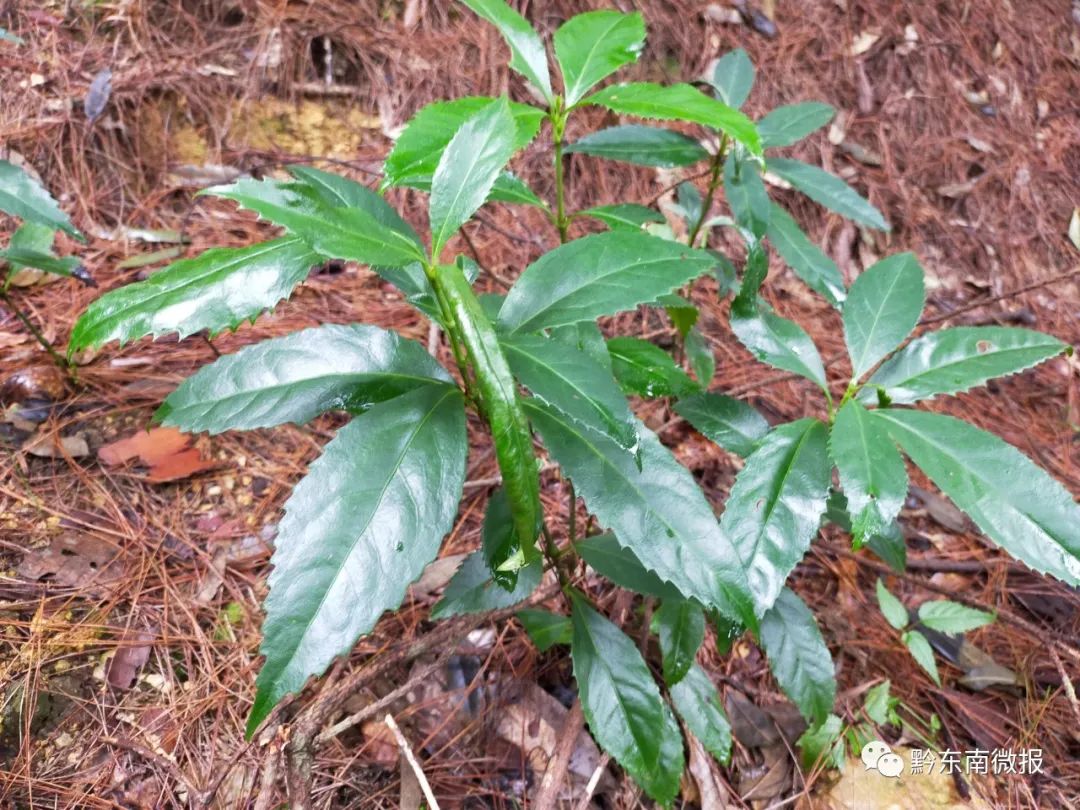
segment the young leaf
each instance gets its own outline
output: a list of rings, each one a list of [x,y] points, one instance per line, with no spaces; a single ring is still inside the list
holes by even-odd
[[[349,651],[360,636],[370,631],[384,611],[399,606],[408,586],[437,554],[441,540],[452,526],[464,482],[467,447],[463,401],[457,388],[449,386],[426,386],[374,407],[341,429],[290,496],[275,542],[261,649],[266,659],[257,679],[257,695],[246,727],[249,738],[282,696],[299,690],[310,675],[320,675],[334,658]]]
[[[273,426],[290,422],[302,425],[326,410],[345,410],[358,414],[372,405],[434,383],[452,383],[452,379],[419,344],[377,327],[357,324],[345,326],[328,324],[254,344],[205,366],[182,383],[164,402],[154,417],[161,422],[189,432],[239,430]]]
[[[496,100],[488,97],[464,97],[449,101],[437,101],[422,108],[410,120],[396,141],[384,164],[383,171],[386,185],[412,187],[430,191],[432,179],[441,157],[454,135],[468,120]],[[544,118],[544,112],[534,107],[510,101],[509,107],[515,123],[513,144],[515,152],[522,149],[534,139]]]
[[[760,155],[762,151],[759,135],[752,121],[736,109],[706,95],[689,84],[662,85],[646,82],[611,85],[586,98],[583,103],[603,106],[617,113],[648,119],[665,120],[681,120],[700,124],[722,132],[743,145],[753,154]]]
[[[879,211],[838,177],[819,168],[796,160],[783,158],[773,158],[768,161],[769,170],[788,182],[803,194],[827,208],[862,225],[884,231],[890,230],[890,226]]]
[[[540,528],[539,481],[531,433],[519,399],[515,383],[491,322],[484,313],[462,269],[464,265],[460,256],[458,264],[438,267],[439,283],[451,317],[471,362],[484,415],[493,438],[496,458],[512,513],[521,563],[530,562],[536,555],[535,541]]]
[[[606,532],[579,540],[575,545],[575,549],[585,562],[598,573],[622,588],[638,593],[656,596],[666,600],[683,600],[682,594],[672,585],[666,582],[645,567],[632,551],[621,545],[612,532]]]
[[[511,369],[518,380],[538,398],[589,428],[598,431],[632,453],[638,442],[634,418],[626,401],[608,370],[583,351],[573,351],[562,342],[535,335],[514,335],[503,340],[502,345]]]
[[[883,530],[868,537],[864,544],[896,572],[902,573],[906,570],[907,552],[905,537],[898,522],[894,520]]]
[[[705,78],[713,88],[721,101],[733,108],[739,108],[744,104],[750,93],[755,79],[755,69],[749,57],[744,49],[740,48],[727,53],[716,62],[712,76]]]
[[[941,682],[932,648],[927,639],[918,631],[913,630],[902,633],[901,638],[916,661],[930,676],[934,683],[940,686]]]
[[[754,310],[733,307],[730,323],[732,330],[743,345],[759,360],[780,369],[801,375],[827,390],[824,367],[815,345],[807,333],[797,324],[776,314],[763,301],[758,301]]]
[[[515,204],[528,205],[548,210],[547,204],[537,196],[535,192],[522,180],[509,171],[504,171],[497,177],[487,200],[493,202],[503,202]]]
[[[882,580],[878,579],[876,585],[876,595],[880,610],[888,622],[894,629],[902,630],[910,623],[908,611],[898,599],[887,589]]]
[[[443,598],[432,607],[431,614],[432,619],[444,619],[463,614],[491,611],[511,606],[528,598],[538,585],[543,572],[541,562],[537,560],[516,572],[516,583],[510,591],[502,587],[494,580],[481,552],[476,551],[469,555],[447,585]]]
[[[6,261],[12,270],[17,270],[23,268],[32,268],[55,275],[66,277],[76,277],[85,283],[94,284],[92,279],[82,266],[78,258],[73,256],[58,257],[50,252],[24,248],[13,245],[9,245],[6,249],[0,249],[0,261]],[[16,241],[12,235],[12,242]]]
[[[799,738],[796,743],[800,750],[801,765],[806,772],[811,772],[820,762],[834,769],[841,769],[846,761],[842,735],[843,723],[838,716],[830,714],[820,723],[809,727]]]
[[[705,625],[704,613],[700,605],[693,601],[682,599],[664,599],[653,618],[653,628],[659,638],[662,656],[664,682],[670,687],[680,682],[694,663],[698,651],[704,639]]]
[[[961,634],[991,624],[995,619],[995,614],[971,608],[948,600],[925,601],[918,609],[919,621],[927,628],[949,634]]]
[[[755,163],[741,156],[736,149],[730,153],[725,161],[723,179],[725,195],[735,217],[736,222],[759,239],[765,235],[771,215],[771,202]]]
[[[745,458],[753,453],[758,443],[769,431],[769,425],[761,414],[747,403],[719,394],[705,392],[677,401],[674,410],[710,440],[727,450]]]
[[[900,699],[890,696],[891,680],[887,679],[881,683],[867,691],[863,704],[863,708],[869,718],[878,725],[884,725],[893,721],[895,714],[895,707],[900,704]]]
[[[503,168],[514,152],[515,125],[506,99],[500,98],[468,119],[456,133],[444,151],[434,174],[429,204],[433,258],[437,258],[448,240],[473,214],[484,203]]]
[[[482,531],[480,555],[492,580],[506,591],[512,591],[517,587],[519,572],[523,572],[524,552],[517,539],[512,511],[504,489],[500,487],[493,491],[488,501]],[[470,576],[470,581],[476,578]]]
[[[822,722],[832,710],[836,694],[836,684],[833,661],[812,613],[803,601],[790,589],[783,588],[773,606],[762,618],[759,634],[761,644],[777,683],[796,705],[807,722],[812,724]]]
[[[885,531],[900,512],[908,492],[908,480],[904,462],[884,427],[857,401],[849,400],[838,412],[830,434],[830,454],[837,466],[841,484],[847,499],[847,508],[852,520],[852,528],[856,543],[860,545],[869,536]]]
[[[863,400],[875,401],[875,389],[881,389],[893,404],[907,404],[945,394],[954,394],[982,384],[990,379],[1020,372],[1056,355],[1067,349],[1067,345],[1051,336],[1026,329],[987,326],[983,327],[956,327],[929,333],[914,340],[890,358],[873,374],[863,391]]]
[[[547,56],[544,45],[538,34],[522,16],[502,0],[461,0],[461,2],[482,18],[496,27],[505,40],[511,51],[510,67],[522,75],[539,90],[549,103],[553,100]]]
[[[121,345],[145,336],[158,337],[174,331],[182,338],[205,329],[213,335],[255,318],[289,295],[322,258],[297,237],[285,237],[244,248],[217,248],[205,251],[197,257],[179,261],[154,273],[145,280],[113,290],[95,300],[81,316],[72,331],[68,350],[77,351],[90,346],[97,347],[116,339]]]
[[[608,350],[611,357],[613,374],[625,392],[647,398],[681,396],[698,391],[699,385],[683,371],[676,366],[671,356],[650,342],[638,338],[621,337],[608,340]]]
[[[877,262],[861,274],[851,286],[843,311],[844,334],[853,369],[853,379],[859,379],[908,336],[917,323],[925,303],[925,291],[922,268],[912,253],[901,253]]]
[[[650,223],[664,222],[665,218],[662,214],[654,209],[637,204],[628,203],[594,207],[580,212],[577,216],[588,216],[601,221],[608,225],[611,230],[625,230],[640,231],[645,224]]]
[[[677,794],[684,763],[680,729],[663,700],[646,664],[634,643],[613,624],[591,607],[581,594],[571,591],[573,634],[571,649],[574,673],[584,714],[593,735],[602,748],[609,753],[654,800],[668,806]]]
[[[716,359],[711,345],[699,328],[695,326],[689,330],[685,338],[684,347],[691,368],[696,377],[700,387],[705,388],[710,384],[716,372]]]
[[[819,102],[804,102],[779,107],[773,110],[761,119],[757,124],[762,143],[765,148],[783,147],[792,145],[829,123],[835,115],[835,111],[830,105]]]
[[[644,166],[671,168],[691,165],[709,156],[708,152],[698,141],[681,133],[666,129],[639,125],[621,125],[593,132],[566,147],[564,151],[568,153],[577,153]]]
[[[313,193],[306,183],[243,179],[230,185],[213,187],[202,192],[235,200],[241,206],[286,229],[302,239],[319,253],[327,257],[351,260],[375,266],[400,266],[425,259],[424,251],[417,235],[384,200],[374,195],[368,208],[333,206],[321,194]]]
[[[732,488],[721,521],[721,528],[734,544],[745,567],[758,614],[762,614],[773,605],[791,571],[804,555],[817,532],[825,509],[832,471],[827,450],[828,427],[817,419],[803,419],[773,429],[747,459]]]
[[[42,185],[25,171],[6,160],[0,160],[0,211],[19,218],[27,222],[32,222],[55,229],[59,229],[84,242],[84,237],[72,224],[66,213],[62,211],[56,201]]]
[[[692,182],[682,182],[677,189],[677,204],[671,207],[681,215],[688,230],[693,228],[702,215],[703,200],[700,192]]]
[[[841,307],[847,295],[842,276],[836,264],[810,240],[784,208],[772,202],[767,232],[767,236],[782,258],[809,287],[819,293],[835,307]]]
[[[716,260],[706,253],[643,233],[611,232],[587,236],[570,242],[549,252],[525,269],[512,288],[500,313],[500,325],[506,332],[532,332],[551,327],[592,320],[602,315],[613,314],[649,302],[711,269]]]
[[[608,10],[600,10],[576,15],[562,24],[554,34],[554,50],[562,73],[566,108],[572,107],[596,84],[623,66],[636,61],[643,47],[646,34],[644,22],[640,12],[625,14]]]
[[[725,765],[729,764],[732,745],[732,732],[716,688],[704,670],[694,662],[681,680],[670,687],[670,695],[675,709],[692,733],[718,761]]]
[[[665,311],[671,320],[680,336],[684,340],[692,327],[697,323],[700,313],[697,307],[681,295],[672,293],[661,296],[657,299],[656,304],[664,307]]]
[[[524,609],[515,614],[539,652],[545,652],[557,644],[570,645],[572,638],[572,626],[570,618],[539,609]]]
[[[527,401],[525,407],[553,457],[563,468],[600,523],[612,529],[619,543],[632,551],[645,567],[676,587],[684,597],[693,598],[733,618],[756,625],[744,569],[736,549],[720,530],[710,506],[689,472],[660,443],[656,435],[639,423],[640,465],[617,445],[541,404]]]
[[[917,466],[990,537],[1012,555],[1037,571],[1050,574],[1075,587],[1080,585],[1080,508],[1067,490],[1018,450],[995,436],[950,416],[911,410],[889,409],[872,412],[874,417],[883,421],[892,437]]]

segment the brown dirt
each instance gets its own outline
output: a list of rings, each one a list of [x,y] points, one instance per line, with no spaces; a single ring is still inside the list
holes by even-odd
[[[0,469],[0,646],[0,807],[174,807],[219,779],[218,807],[250,806],[273,744],[241,742],[257,660],[268,539],[290,488],[342,420],[330,415],[311,425],[198,439],[198,451],[217,466],[180,483],[154,484],[140,466],[113,468],[88,458],[40,458],[17,449],[25,434],[8,429]],[[506,71],[502,40],[455,5],[419,0],[399,3],[139,0],[80,5],[65,18],[58,5],[0,1],[0,26],[23,35],[29,47],[0,46],[0,148],[24,155],[92,239],[81,255],[105,290],[145,271],[116,269],[119,260],[156,248],[105,234],[118,226],[183,228],[192,254],[214,244],[247,244],[261,228],[213,200],[195,202],[182,166],[195,161],[265,171],[287,161],[331,153],[336,167],[371,182],[390,142],[386,135],[432,98],[507,91],[526,99],[520,79]],[[895,224],[889,236],[861,234],[809,203],[791,201],[810,232],[852,275],[886,251],[915,250],[931,277],[929,318],[961,323],[1020,323],[1080,342],[1078,259],[1064,232],[1080,196],[1080,28],[1062,1],[899,4],[876,0],[777,2],[777,39],[713,19],[723,6],[673,0],[645,5],[650,45],[630,77],[671,80],[697,76],[713,58],[734,46],[746,47],[760,71],[749,112],[796,100],[824,99],[843,111],[846,140],[838,147],[820,133],[794,152],[851,178]],[[830,532],[798,570],[794,585],[816,610],[840,671],[840,715],[859,720],[864,690],[885,677],[918,719],[937,713],[955,747],[1044,748],[1046,776],[977,784],[994,807],[1065,807],[1080,800],[1080,710],[1062,680],[1080,675],[1080,596],[1054,583],[1015,571],[976,533],[945,529],[923,504],[906,513],[913,568],[889,584],[910,603],[945,593],[1000,610],[1001,620],[972,638],[1031,685],[1026,697],[953,689],[958,671],[944,664],[945,688],[937,689],[918,669],[876,611],[872,587],[880,572]],[[318,323],[363,320],[424,341],[427,325],[369,272],[316,274],[279,310],[230,336],[108,347],[80,370],[81,387],[55,404],[39,432],[58,437],[83,432],[93,450],[146,426],[153,408],[178,381],[220,352]],[[1080,364],[1060,358],[1039,369],[935,406],[990,428],[1037,459],[1074,493],[1080,493]],[[492,712],[479,711],[450,735],[440,731],[437,693],[433,721],[415,708],[403,716],[443,806],[510,806],[523,767],[491,743]],[[370,728],[345,734],[321,750],[315,762],[318,807],[396,806],[400,777],[392,741]],[[812,390],[753,362],[724,327],[723,313],[705,284],[696,294],[719,364],[718,387],[749,399],[774,421],[820,412]],[[555,240],[535,213],[493,206],[468,231],[484,266],[506,280]],[[555,689],[571,682],[565,660],[537,655],[512,623],[465,658],[482,666],[486,685],[537,681]],[[663,189],[657,174],[574,158],[569,175],[573,208],[620,198],[649,200]],[[811,298],[775,259],[767,293],[781,312],[807,325],[827,359],[842,351],[838,316]],[[741,692],[763,706],[781,701],[760,652],[746,642],[707,661],[726,694]],[[65,282],[18,291],[32,318],[59,342],[96,292]],[[429,632],[430,594],[420,594],[380,625],[330,677],[337,680],[398,640]],[[720,504],[738,467],[677,422],[663,436]],[[3,376],[46,360],[7,312],[0,321]],[[469,488],[446,555],[475,547],[486,489]],[[88,126],[79,104],[93,75],[107,65],[114,72],[106,115]],[[541,194],[550,196],[550,152],[539,139],[514,166]],[[526,12],[548,34],[568,14],[602,4],[533,0]],[[657,317],[627,314],[610,328],[664,341],[671,329]],[[815,806],[830,776],[814,772],[776,796]],[[494,476],[496,467],[474,424],[469,479]],[[564,487],[548,473],[543,494],[558,533],[566,519]],[[324,38],[330,39],[336,86],[356,89],[328,98],[319,87]],[[422,226],[422,197],[395,191],[392,199]],[[54,548],[53,570],[20,567],[44,548]],[[751,751],[721,775],[732,786],[751,768]],[[279,117],[259,127],[236,124],[265,106]],[[652,402],[638,411],[655,428],[671,415]],[[852,56],[852,42],[871,29],[881,34],[864,54]],[[626,786],[607,792],[608,806],[635,806]],[[859,148],[881,159],[875,167],[850,157]],[[597,111],[581,117],[582,129],[604,119]]]

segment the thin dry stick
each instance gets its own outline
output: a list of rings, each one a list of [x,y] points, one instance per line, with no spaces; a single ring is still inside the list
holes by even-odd
[[[1052,643],[1046,646],[1062,681],[1063,688],[1075,718],[1078,723],[1080,723],[1080,705],[1072,682],[1064,666],[1062,661],[1055,648],[1055,644]]]
[[[392,716],[388,712],[385,716],[385,723],[391,729],[406,760],[415,774],[431,810],[440,810],[438,802],[422,769],[415,757],[407,741]]]
[[[554,810],[577,740],[584,725],[584,717],[580,701],[576,699],[573,704],[563,723],[555,749],[545,771],[538,789],[535,801],[532,805],[533,810]]]
[[[592,798],[599,784],[599,782],[606,768],[610,761],[610,755],[604,752],[596,768],[591,776],[581,797],[574,810],[588,810]]]

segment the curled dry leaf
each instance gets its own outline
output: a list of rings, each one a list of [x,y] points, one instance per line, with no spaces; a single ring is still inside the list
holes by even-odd
[[[79,432],[72,435],[60,437],[50,433],[38,434],[22,446],[23,451],[36,457],[45,458],[80,458],[90,455],[90,450],[85,433]]]
[[[46,579],[56,585],[94,592],[116,583],[122,576],[121,566],[117,564],[110,565],[118,552],[113,545],[85,534],[64,534],[54,539],[48,546],[28,551],[16,569],[19,576],[36,581]]]

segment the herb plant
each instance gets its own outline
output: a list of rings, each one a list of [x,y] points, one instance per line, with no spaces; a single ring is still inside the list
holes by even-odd
[[[250,735],[284,696],[297,691],[397,607],[454,522],[467,466],[466,412],[487,424],[503,482],[488,503],[481,547],[467,558],[432,611],[435,618],[513,606],[537,589],[545,566],[558,575],[569,616],[529,607],[519,618],[542,650],[568,643],[583,710],[593,736],[656,801],[670,804],[685,762],[677,715],[721,762],[730,757],[731,737],[716,688],[695,659],[710,622],[722,647],[749,630],[767,654],[774,676],[812,726],[804,742],[824,751],[839,733],[833,664],[810,609],[784,584],[827,519],[850,528],[855,542],[902,569],[905,549],[896,521],[909,485],[901,450],[1011,555],[1074,586],[1080,584],[1080,510],[1065,489],[1011,445],[956,418],[906,406],[1026,369],[1067,349],[1061,341],[1033,331],[992,327],[942,329],[907,341],[924,307],[923,272],[912,254],[889,256],[866,270],[848,290],[839,271],[767,192],[765,172],[866,228],[888,229],[882,214],[841,180],[815,166],[771,154],[827,124],[832,108],[813,102],[779,107],[755,123],[741,112],[755,73],[742,50],[722,58],[706,85],[597,84],[639,56],[646,38],[642,15],[598,10],[569,19],[553,36],[562,89],[553,86],[545,45],[524,19],[501,0],[463,0],[506,37],[513,68],[530,83],[545,106],[476,97],[430,103],[410,121],[385,162],[383,188],[402,186],[429,192],[429,232],[424,239],[377,192],[334,174],[294,165],[287,179],[246,179],[210,190],[284,229],[282,237],[248,247],[210,250],[98,298],[73,329],[71,349],[153,336],[233,329],[285,299],[315,264],[334,258],[366,264],[443,330],[455,358],[456,378],[414,342],[372,325],[325,325],[247,347],[198,371],[165,400],[155,419],[188,431],[222,432],[305,422],[328,410],[352,414],[288,499],[275,546]],[[747,403],[710,391],[716,364],[687,293],[696,279],[714,272],[731,301],[730,329],[758,360],[809,379],[823,394],[819,415],[772,427]],[[546,212],[561,244],[525,268],[504,298],[475,294],[476,262],[447,252],[455,234],[487,201],[536,206]],[[564,163],[567,152],[666,168],[705,164],[705,194],[687,182],[678,191],[686,232],[675,233],[654,208],[627,202],[568,212]],[[635,416],[624,394],[674,399],[676,411],[704,435],[745,460],[719,520],[693,477]],[[767,274],[769,243],[811,288],[841,312],[853,376],[835,395],[818,351],[804,329],[774,312],[758,294]],[[616,585],[659,601],[649,629],[659,640],[660,661],[652,661],[591,599],[582,561]],[[682,339],[679,362],[656,345],[631,337],[604,338],[596,319],[642,306],[666,310]],[[568,537],[553,537],[541,514],[536,436],[561,471],[571,501]],[[552,140],[555,199],[550,206],[505,167],[546,126]],[[587,105],[628,117],[697,125],[699,138],[650,124],[620,124],[565,143],[567,121]],[[742,268],[705,246],[712,227],[732,227],[747,246]],[[604,532],[582,534],[573,516],[579,495]],[[609,230],[571,239],[571,224],[591,217]],[[729,211],[713,214],[721,191]]]
[[[6,160],[0,160],[0,212],[23,220],[22,224],[11,236],[6,247],[0,250],[0,263],[7,265],[0,288],[0,297],[62,369],[67,368],[67,364],[41,332],[18,306],[11,296],[12,284],[20,270],[30,268],[54,275],[73,277],[87,284],[94,283],[75,256],[59,257],[54,254],[53,245],[57,231],[62,230],[80,241],[84,239],[46,189],[34,178],[21,168]]]

